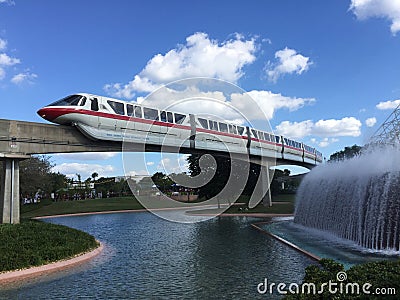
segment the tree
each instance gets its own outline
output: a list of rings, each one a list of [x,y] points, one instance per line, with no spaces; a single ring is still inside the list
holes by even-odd
[[[97,172],[95,172],[91,174],[91,178],[93,179],[93,182],[96,182],[96,178],[99,176]]]
[[[164,193],[168,191],[173,183],[174,183],[172,179],[168,176],[165,174],[161,172],[156,172],[151,178],[155,185],[157,186],[160,191]]]
[[[200,167],[199,162],[201,155],[193,155],[193,154],[188,157],[189,168],[191,176],[196,176],[202,172],[215,172],[213,178],[207,183],[198,189],[199,198],[209,199],[219,194],[226,185],[231,174],[231,164],[236,169],[241,169],[246,170],[248,167],[243,165],[249,163],[238,160],[231,161],[230,158],[223,156],[213,156],[215,163],[213,162],[211,157],[205,158],[203,170]],[[241,173],[239,174],[233,174],[233,176],[239,176],[239,180],[246,180],[245,185],[241,192],[242,195],[249,196],[253,193],[256,184],[260,173],[260,165],[251,163],[250,165],[248,174]]]
[[[55,192],[60,189],[66,187],[67,180],[68,180],[66,176],[62,174],[53,172],[52,169],[54,166],[51,162],[49,156],[39,155],[41,156],[33,156],[29,159],[20,162],[20,191],[23,196],[28,195],[32,196],[40,189],[46,193],[50,193]]]
[[[342,161],[360,155],[362,150],[362,146],[359,146],[355,144],[354,146],[348,147],[347,146],[342,150],[336,152],[331,155],[330,156],[329,162],[338,161]]]

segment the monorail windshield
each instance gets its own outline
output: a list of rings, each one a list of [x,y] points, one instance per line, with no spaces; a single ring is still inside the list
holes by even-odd
[[[82,98],[86,99],[86,97],[79,95],[72,95],[70,96],[69,96],[57,101],[50,104],[47,106],[77,106],[79,102]]]

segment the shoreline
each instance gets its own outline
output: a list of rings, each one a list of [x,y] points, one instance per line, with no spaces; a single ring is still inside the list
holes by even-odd
[[[261,232],[272,237],[277,240],[295,250],[305,255],[314,260],[318,261],[322,260],[320,259],[322,258],[310,252],[305,250],[294,244],[270,232],[266,230],[259,227],[258,225],[265,224],[268,222],[257,222],[259,223],[255,223],[251,224],[252,227]]]
[[[0,273],[0,284],[2,284],[38,276],[55,272],[59,271],[78,265],[82,264],[98,255],[102,252],[104,248],[103,244],[99,242],[99,246],[91,251],[80,254],[72,258],[61,260],[40,266],[36,266],[21,270],[7,271],[3,273]]]
[[[212,206],[216,206],[213,204],[209,204],[201,206],[193,207],[174,207],[168,208],[138,209],[114,210],[100,211],[92,212],[74,213],[66,214],[52,215],[33,217],[30,219],[39,219],[37,220],[43,219],[61,217],[77,216],[94,215],[101,214],[124,213],[141,212],[162,211],[177,210],[181,210],[197,208],[206,208]],[[257,213],[237,213],[239,214],[231,213],[226,214],[222,213],[221,215],[228,216],[245,216],[258,215],[258,217],[269,217],[280,216],[284,217],[287,216],[291,216],[294,214],[279,214]],[[201,215],[208,216],[213,216],[216,214],[195,214],[201,216]],[[193,210],[193,215],[196,213]]]

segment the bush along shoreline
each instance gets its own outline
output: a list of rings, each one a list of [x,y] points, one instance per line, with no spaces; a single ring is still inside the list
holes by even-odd
[[[330,259],[323,259],[316,265],[311,265],[306,268],[303,283],[299,284],[299,288],[298,293],[291,294],[288,291],[283,299],[302,299],[306,300],[313,299],[399,299],[400,289],[400,259],[394,260],[385,260],[377,262],[369,262],[353,266],[346,271],[342,264]]]
[[[43,265],[66,259],[72,258],[76,256],[94,250],[100,245],[93,236],[79,230],[60,225],[48,223],[37,220],[22,220],[21,224],[0,224],[0,273],[24,269]]]

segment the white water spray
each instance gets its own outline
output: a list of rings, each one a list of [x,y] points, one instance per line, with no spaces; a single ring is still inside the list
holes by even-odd
[[[391,250],[400,251],[400,149],[389,148],[372,150],[360,156],[347,160],[315,167],[304,179],[298,191],[294,221],[305,226],[327,231],[341,237],[354,241],[363,247],[375,250]]]

